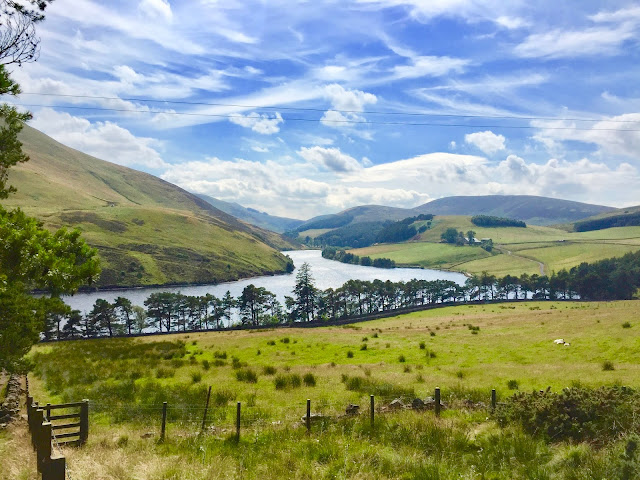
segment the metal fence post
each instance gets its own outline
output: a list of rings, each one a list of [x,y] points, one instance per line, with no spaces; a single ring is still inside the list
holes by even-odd
[[[375,404],[374,395],[370,395],[370,421],[372,430],[374,428],[375,420]]]
[[[441,398],[441,394],[440,389],[438,386],[435,390],[435,414],[436,416],[440,416],[441,404],[440,400]]]
[[[167,401],[163,402],[162,414],[161,433],[160,440],[163,441],[165,440],[166,427],[167,409]]]

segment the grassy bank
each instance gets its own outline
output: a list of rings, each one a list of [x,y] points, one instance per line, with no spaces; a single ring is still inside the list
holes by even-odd
[[[550,443],[522,432],[518,427],[499,428],[482,407],[470,409],[465,400],[488,402],[491,388],[497,388],[499,400],[519,392],[550,387],[557,391],[572,385],[596,386],[621,384],[640,387],[640,324],[636,324],[640,307],[636,301],[600,303],[558,302],[452,307],[342,327],[181,334],[155,338],[75,341],[37,346],[31,354],[36,366],[31,385],[40,402],[91,399],[91,435],[88,447],[68,453],[75,478],[503,478],[617,478],[627,438],[600,447],[584,444]],[[408,400],[430,396],[435,386],[441,386],[444,400],[453,407],[436,420],[431,412],[379,412],[376,430],[371,432],[366,414],[369,394],[374,393],[380,407],[398,396]],[[329,417],[315,424],[308,437],[301,422],[307,398],[312,399],[312,411]],[[157,443],[162,401],[169,402],[169,435],[166,443]],[[213,386],[206,435],[198,436],[208,384]],[[243,403],[241,444],[233,443],[235,402]],[[350,402],[361,405],[365,415],[343,419],[345,408]],[[554,345],[555,338],[564,338],[571,346]]]

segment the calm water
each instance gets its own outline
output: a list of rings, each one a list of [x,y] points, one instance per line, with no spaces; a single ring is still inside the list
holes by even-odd
[[[285,251],[293,260],[297,268],[305,262],[309,264],[317,287],[321,289],[338,288],[351,279],[357,279],[371,281],[375,279],[397,281],[407,281],[415,278],[427,280],[441,279],[454,281],[460,284],[464,283],[466,279],[463,274],[435,270],[402,268],[390,269],[383,269],[346,264],[322,258],[320,250]],[[144,301],[151,293],[168,291],[179,292],[185,295],[200,296],[209,293],[221,298],[229,290],[232,296],[238,297],[246,286],[250,284],[265,288],[274,293],[283,304],[285,295],[291,296],[295,281],[297,269],[293,273],[284,275],[256,277],[239,281],[214,285],[188,286],[164,288],[143,288],[85,293],[79,293],[73,296],[65,297],[65,301],[73,308],[85,313],[91,310],[96,299],[101,298],[111,302],[120,296],[130,299],[134,305],[144,306]]]

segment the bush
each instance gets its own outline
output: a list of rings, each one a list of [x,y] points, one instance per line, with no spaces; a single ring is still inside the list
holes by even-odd
[[[433,331],[431,331],[430,334],[431,337],[435,337],[436,335],[437,334]],[[439,327],[435,327],[438,329],[439,329]]]
[[[295,388],[299,388],[302,383],[302,378],[297,374],[289,374],[287,375],[278,375],[274,378],[274,382],[276,390],[281,390]]]
[[[263,369],[263,374],[268,375],[275,375],[277,371],[277,368],[272,366],[264,366]]]
[[[349,358],[353,358],[354,356],[353,352],[349,350],[346,355],[348,359]]]
[[[411,398],[415,397],[415,392],[413,388],[396,385],[385,382],[381,382],[371,378],[358,376],[350,376],[343,374],[342,377],[342,382],[345,384],[345,388],[350,391],[355,391],[381,397],[381,398],[386,399],[401,397]]]
[[[273,346],[277,343],[273,340],[269,340],[267,343],[267,345],[272,346]]]
[[[404,355],[400,355],[398,358],[398,360],[401,364],[402,363],[406,362],[406,359]]]
[[[367,350],[367,344],[365,344],[367,343],[363,344],[360,346],[360,350],[363,351]]]
[[[611,371],[615,370],[615,368],[613,362],[607,360],[602,363],[602,370],[605,371]]]
[[[622,324],[622,328],[631,328],[631,326],[630,322],[627,321]]]
[[[419,344],[419,348],[422,350],[424,350],[426,347],[426,343],[423,341],[422,340]]]
[[[204,370],[209,370],[211,366],[209,361],[205,359],[205,360],[202,361],[202,365]]]
[[[227,405],[229,401],[236,399],[236,394],[228,390],[219,390],[214,392],[212,401],[215,406],[223,406]]]
[[[236,371],[236,380],[241,381],[248,383],[257,383],[258,377],[254,370],[247,368],[245,369],[240,369]]]
[[[307,386],[316,386],[316,379],[315,377],[311,372],[307,373],[303,376],[303,381],[306,387]]]
[[[217,351],[213,353],[214,357],[214,358],[221,359],[227,359],[227,355],[226,351],[224,352]]]
[[[406,373],[411,373],[412,370],[410,366],[408,365],[406,365],[403,370],[405,374]]]
[[[202,374],[199,372],[192,372],[191,374],[192,382],[194,383],[198,383],[200,382],[202,378]]]
[[[285,337],[281,339],[280,338],[280,342],[284,344],[288,344],[290,343],[290,339],[289,337]]]
[[[519,384],[517,380],[513,379],[507,382],[507,385],[508,389],[513,390],[518,390],[519,388]]]
[[[373,334],[372,337],[373,338],[378,338],[379,336],[377,332]]]
[[[568,440],[578,442],[593,442],[600,445],[616,440],[625,432],[637,431],[640,426],[640,394],[631,388],[610,386],[593,389],[582,387],[565,388],[561,393],[546,392],[518,393],[499,405],[496,410],[496,417],[500,425],[505,426],[518,423],[530,434],[541,436],[555,443]]]
[[[167,368],[163,367],[159,367],[156,371],[156,378],[160,379],[163,378],[170,378],[174,377],[175,373],[175,369]]]

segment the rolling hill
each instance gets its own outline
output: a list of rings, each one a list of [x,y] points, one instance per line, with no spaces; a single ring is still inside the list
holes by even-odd
[[[453,196],[434,200],[413,209],[420,213],[430,213],[436,215],[487,215],[517,219],[533,225],[549,225],[572,222],[596,215],[616,210],[612,207],[588,204],[579,202],[545,197],[522,195],[490,195],[488,196]]]
[[[103,271],[97,285],[101,287],[221,282],[268,273],[284,272],[287,267],[287,258],[276,249],[287,247],[288,243],[278,235],[244,223],[185,190],[151,175],[89,156],[59,143],[35,129],[25,126],[20,138],[30,161],[12,168],[9,180],[19,191],[2,204],[8,207],[18,207],[41,220],[47,228],[78,227],[88,243],[98,249]]]
[[[218,209],[243,221],[261,228],[273,231],[278,233],[282,233],[286,231],[295,229],[304,222],[301,220],[269,215],[268,213],[259,211],[251,208],[247,208],[237,203],[226,202],[204,194],[196,195]]]

